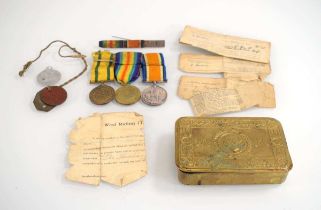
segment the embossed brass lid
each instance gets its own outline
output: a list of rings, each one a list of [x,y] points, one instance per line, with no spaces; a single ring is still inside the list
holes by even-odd
[[[292,167],[292,163],[282,127],[279,121],[272,118],[234,118],[212,117],[184,117],[176,120],[176,129],[175,133],[176,143],[175,153],[176,159],[176,164],[181,171],[186,172],[235,172],[239,173],[258,172],[288,172]]]

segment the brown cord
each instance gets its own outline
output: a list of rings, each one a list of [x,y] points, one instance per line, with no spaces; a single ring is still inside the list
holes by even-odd
[[[62,87],[68,84],[76,79],[82,75],[87,69],[88,65],[86,60],[85,59],[86,56],[82,54],[74,48],[72,47],[67,43],[63,41],[59,40],[55,40],[55,41],[50,42],[46,47],[41,50],[38,56],[34,59],[29,61],[24,65],[22,70],[19,72],[19,76],[21,76],[21,78],[24,74],[33,63],[39,59],[44,51],[48,49],[51,45],[58,42],[64,44],[59,48],[58,53],[58,55],[61,57],[65,58],[69,57],[70,58],[80,58],[83,62],[85,66],[83,70],[78,74],[72,78],[60,85],[60,87]],[[73,51],[73,52],[77,54],[74,55],[62,55],[61,53],[61,49],[63,48],[66,47]]]

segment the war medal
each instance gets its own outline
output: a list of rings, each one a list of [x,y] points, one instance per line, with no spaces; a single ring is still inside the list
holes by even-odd
[[[140,90],[136,87],[131,85],[126,85],[116,90],[116,101],[121,104],[126,105],[130,105],[135,103],[140,100],[141,96]]]
[[[50,67],[48,67],[37,76],[37,79],[40,84],[48,86],[37,92],[33,101],[35,108],[39,111],[43,111],[47,112],[51,110],[56,106],[64,103],[67,98],[67,92],[63,87],[76,79],[84,73],[87,69],[87,63],[85,59],[85,56],[65,42],[60,40],[56,40],[49,43],[45,48],[41,50],[38,56],[34,59],[26,63],[23,68],[24,69],[19,72],[19,76],[23,76],[30,66],[32,64],[40,58],[43,52],[49,48],[52,44],[57,43],[61,43],[62,45],[58,51],[59,56],[63,58],[78,58],[82,60],[84,64],[83,70],[78,74],[72,78],[62,84],[58,86],[51,86],[60,80],[61,75],[58,71],[54,70]],[[76,54],[73,55],[62,55],[61,50],[65,47],[71,50]]]
[[[167,93],[165,89],[155,84],[158,82],[167,82],[166,72],[166,68],[163,55],[162,53],[146,53],[143,57],[142,71],[143,77],[143,82],[149,83],[153,83],[153,85],[143,90],[142,95],[142,100],[145,104],[153,106],[157,106],[162,104],[166,101],[167,97]]]
[[[91,102],[97,105],[102,105],[107,104],[112,101],[115,97],[115,92],[113,88],[107,85],[103,84],[101,84],[92,90],[89,95],[89,98]]]
[[[113,88],[109,86],[104,84],[106,82],[115,80],[114,79],[114,75],[113,54],[107,51],[100,51],[92,53],[93,59],[93,63],[91,71],[90,83],[92,84],[97,83],[101,83],[100,85],[96,87],[90,92],[89,97],[91,102],[97,105],[103,105],[108,103],[112,101],[115,97],[115,92]]]
[[[125,105],[130,105],[135,103],[140,100],[141,95],[139,89],[133,86],[129,85],[131,83],[137,80],[140,75],[140,71],[142,58],[142,53],[136,52],[119,52],[115,54],[115,77],[117,82],[124,86],[116,90],[115,100],[119,103]]]

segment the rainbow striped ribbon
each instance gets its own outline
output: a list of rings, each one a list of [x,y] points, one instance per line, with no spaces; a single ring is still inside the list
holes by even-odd
[[[141,48],[141,41],[139,40],[105,40],[103,41],[99,41],[99,47],[106,48]]]
[[[143,82],[167,82],[166,69],[165,63],[164,61],[164,57],[162,53],[146,53],[145,55],[144,53],[143,59],[142,70]]]
[[[93,60],[93,64],[91,69],[90,82],[91,83],[99,83],[103,82],[112,81],[114,80],[114,70],[113,59],[114,55],[111,53],[107,51],[100,51],[92,53]]]
[[[115,54],[115,67],[114,65],[115,71],[115,76],[117,81],[122,84],[129,84],[135,81],[140,75],[140,71],[142,59],[142,53],[136,52],[119,52]]]
[[[103,40],[99,41],[99,47],[104,48],[137,48],[156,47],[165,47],[165,40]]]

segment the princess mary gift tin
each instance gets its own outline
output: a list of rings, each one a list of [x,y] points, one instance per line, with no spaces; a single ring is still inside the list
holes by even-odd
[[[178,168],[178,178],[183,184],[194,185],[219,184],[275,184],[282,183],[286,178],[288,173],[292,167],[292,163],[282,127],[279,121],[271,118],[237,118],[203,117],[184,117],[176,120],[176,130],[175,132],[176,144],[175,148],[176,164]]]

